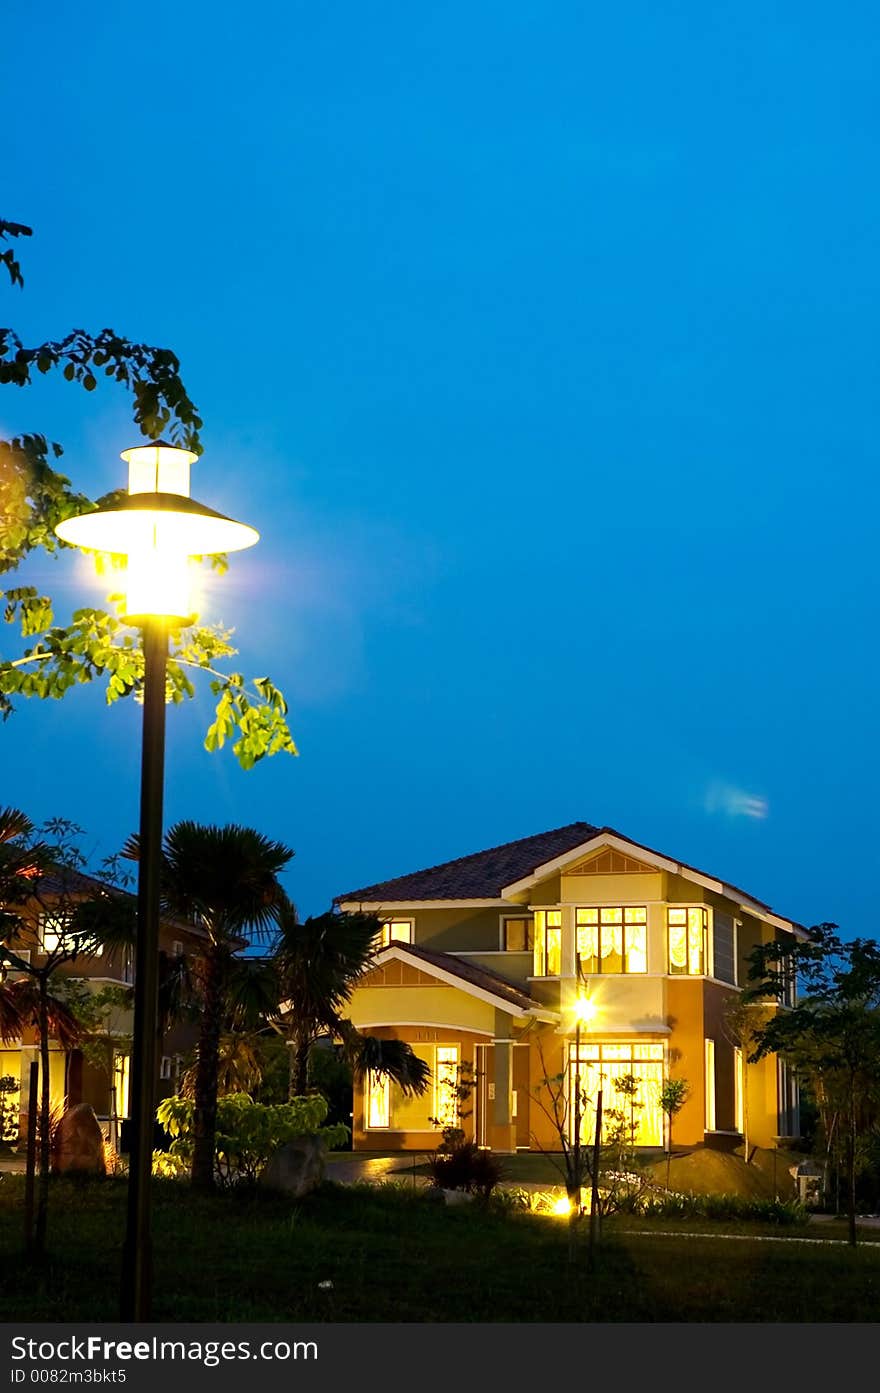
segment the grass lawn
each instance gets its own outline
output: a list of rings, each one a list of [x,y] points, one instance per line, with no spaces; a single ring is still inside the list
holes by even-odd
[[[159,1321],[601,1321],[875,1321],[880,1307],[880,1246],[870,1243],[854,1251],[829,1243],[761,1242],[755,1229],[745,1241],[725,1242],[720,1234],[734,1230],[720,1226],[718,1238],[688,1237],[688,1225],[656,1224],[656,1236],[643,1237],[625,1222],[607,1224],[600,1270],[590,1276],[583,1252],[569,1265],[565,1221],[527,1215],[483,1212],[477,1204],[449,1208],[397,1187],[346,1187],[329,1184],[301,1203],[275,1197],[225,1194],[212,1199],[194,1197],[184,1183],[156,1182],[154,1209],[154,1318]],[[115,1320],[124,1214],[124,1182],[113,1180],[89,1184],[53,1180],[49,1224],[51,1254],[44,1267],[26,1268],[20,1254],[22,1177],[0,1176],[0,1320]],[[773,1231],[803,1238],[804,1229]],[[675,1226],[673,1237],[658,1235]]]

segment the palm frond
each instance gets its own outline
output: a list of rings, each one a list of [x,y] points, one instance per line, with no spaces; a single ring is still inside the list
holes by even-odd
[[[343,1048],[358,1078],[369,1072],[388,1078],[399,1087],[404,1096],[422,1096],[428,1089],[431,1079],[431,1071],[426,1061],[417,1056],[409,1043],[396,1039],[389,1039],[361,1034],[348,1023],[349,1029],[343,1033]]]
[[[0,1043],[9,1044],[20,1039],[26,1022],[22,1015],[18,1001],[12,989],[15,984],[0,981]]]
[[[206,927],[213,936],[232,938],[248,932],[266,935],[276,921],[279,909],[287,898],[278,878],[294,853],[288,846],[268,838],[254,829],[235,824],[216,826],[185,820],[173,825],[164,838],[161,874],[161,890],[164,910],[189,922]],[[126,843],[122,854],[131,859],[139,860],[139,838],[133,835]]]
[[[82,1026],[70,1008],[57,996],[49,995],[47,1004],[49,1032],[55,1037],[62,1049],[68,1050],[76,1046],[83,1034]],[[39,1023],[40,1000],[38,982],[30,976],[7,985],[7,991],[12,995],[15,1007],[24,1023],[37,1027]]]

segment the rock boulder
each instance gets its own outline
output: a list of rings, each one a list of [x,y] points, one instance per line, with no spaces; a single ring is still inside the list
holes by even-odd
[[[285,1193],[295,1198],[300,1198],[316,1188],[323,1181],[325,1164],[325,1146],[322,1140],[314,1136],[304,1135],[284,1144],[271,1159],[260,1176],[260,1184],[267,1188]]]
[[[104,1176],[106,1172],[103,1135],[94,1110],[87,1104],[77,1104],[66,1110],[56,1130],[53,1140],[53,1170],[58,1174],[83,1174]]]

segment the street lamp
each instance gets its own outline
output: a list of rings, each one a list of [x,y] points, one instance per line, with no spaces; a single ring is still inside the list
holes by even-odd
[[[63,542],[94,551],[126,556],[126,594],[123,613],[126,623],[142,628],[144,674],[135,991],[131,1083],[131,1125],[127,1219],[123,1261],[121,1313],[124,1320],[149,1320],[152,1277],[150,1202],[157,1054],[160,880],[164,770],[166,675],[169,629],[194,623],[188,577],[190,558],[230,552],[253,546],[260,536],[255,529],[220,514],[190,498],[190,470],[196,454],[158,440],[121,452],[129,468],[128,494],[112,504],[62,521],[54,530]]]
[[[579,990],[572,1005],[575,1019],[575,1041],[574,1052],[575,1056],[572,1085],[573,1091],[573,1118],[575,1167],[578,1183],[578,1208],[580,1213],[580,1195],[583,1172],[581,1155],[582,1147],[583,1097],[581,1081],[581,1027],[588,1024],[596,1015],[596,1007],[593,1001]]]

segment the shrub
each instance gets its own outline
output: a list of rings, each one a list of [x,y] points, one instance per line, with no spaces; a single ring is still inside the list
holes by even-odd
[[[271,1105],[256,1104],[247,1094],[232,1094],[218,1098],[215,1149],[215,1173],[220,1184],[229,1185],[244,1181],[253,1182],[277,1150],[286,1143],[304,1135],[317,1136],[330,1148],[343,1145],[348,1137],[348,1129],[342,1124],[326,1127],[322,1126],[328,1111],[327,1101],[318,1094],[296,1098],[285,1104]],[[193,1154],[194,1101],[173,1095],[159,1105],[156,1116],[172,1138],[169,1156],[187,1167]]]
[[[480,1148],[474,1141],[466,1141],[460,1129],[449,1128],[444,1130],[441,1146],[429,1159],[429,1167],[434,1185],[446,1190],[460,1190],[488,1197],[498,1185],[502,1177],[502,1169],[498,1160],[490,1151]]]
[[[683,1219],[700,1218],[719,1222],[745,1221],[791,1226],[805,1223],[808,1217],[806,1209],[798,1201],[747,1198],[733,1194],[681,1194],[672,1192],[643,1196],[635,1211],[641,1217],[651,1219]]]

